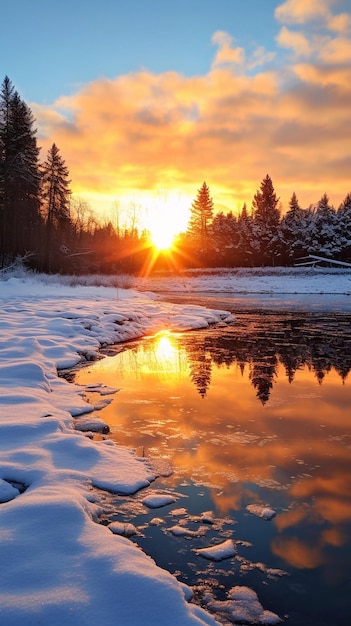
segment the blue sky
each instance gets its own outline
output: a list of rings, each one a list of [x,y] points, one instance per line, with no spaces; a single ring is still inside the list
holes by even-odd
[[[156,73],[172,70],[188,75],[203,74],[209,69],[214,52],[211,37],[214,32],[221,30],[230,32],[238,44],[248,49],[258,45],[275,46],[274,37],[278,30],[273,9],[280,3],[275,0],[66,0],[44,2],[40,0],[18,0],[6,3],[5,23],[0,40],[0,58],[1,76],[8,74],[25,100],[39,102],[51,102],[60,96],[70,94],[80,85],[104,76],[108,78],[145,68]]]
[[[88,201],[95,210],[110,212],[117,205],[144,207],[150,213],[177,216],[173,229],[183,227],[192,201],[205,179],[209,186],[216,210],[238,212],[245,202],[250,207],[253,196],[266,174],[270,175],[284,212],[294,191],[304,209],[327,193],[336,208],[351,190],[350,112],[351,108],[351,0],[142,0],[63,0],[59,2],[18,0],[2,10],[2,30],[0,40],[0,74],[9,76],[21,96],[30,106],[37,121],[38,140],[43,158],[53,142],[57,144],[70,171],[73,192]]]

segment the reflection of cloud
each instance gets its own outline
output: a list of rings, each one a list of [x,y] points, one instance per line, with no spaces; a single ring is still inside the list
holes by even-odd
[[[278,536],[273,541],[271,545],[273,552],[280,557],[286,562],[299,569],[313,569],[323,564],[325,560],[322,553],[321,546],[319,545],[312,546],[310,543],[302,541],[296,537],[290,538],[285,538]]]
[[[110,194],[112,200],[140,192],[172,189],[194,197],[199,184],[206,178],[218,208],[234,209],[251,200],[267,170],[286,206],[294,189],[304,206],[317,201],[326,190],[335,203],[341,201],[349,190],[349,139],[344,127],[348,126],[351,97],[350,38],[348,32],[350,15],[332,12],[333,2],[325,0],[287,0],[276,9],[276,18],[284,24],[277,38],[285,60],[287,47],[294,53],[282,72],[279,57],[259,46],[250,54],[234,44],[234,37],[220,30],[211,39],[217,47],[211,68],[203,75],[187,77],[172,71],[156,74],[146,71],[91,82],[69,97],[63,97],[51,106],[32,106],[40,131],[39,141],[45,149],[54,141],[58,144],[70,170],[74,191]],[[309,33],[306,23],[317,18],[323,22],[323,29]],[[306,64],[296,64],[296,54],[308,60]],[[285,25],[295,25],[301,30],[293,30]]]

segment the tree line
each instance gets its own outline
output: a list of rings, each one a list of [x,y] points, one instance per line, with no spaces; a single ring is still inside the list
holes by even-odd
[[[41,149],[38,145],[34,117],[29,107],[21,98],[7,75],[0,89],[0,268],[6,267],[19,257],[34,269],[47,272],[80,273],[94,272],[111,273],[125,272],[134,273],[149,265],[149,261],[153,254],[148,233],[137,229],[135,215],[128,225],[121,228],[118,219],[99,222],[94,212],[84,200],[71,196],[69,171],[57,145],[53,143],[42,162],[39,158]],[[198,267],[285,265],[293,264],[298,258],[311,253],[351,262],[351,193],[347,197],[337,210],[332,207],[326,194],[313,206],[306,209],[301,208],[295,193],[291,197],[287,213],[282,217],[281,208],[271,179],[267,173],[253,199],[250,211],[245,204],[237,216],[232,212],[215,214],[213,201],[208,185],[204,182],[192,203],[187,231],[178,236],[171,258],[171,265]],[[167,254],[159,255],[154,267],[169,267],[170,258]]]
[[[291,265],[310,254],[351,263],[351,193],[347,194],[337,210],[331,205],[327,193],[323,194],[318,202],[306,209],[301,208],[295,192],[292,194],[287,212],[282,216],[280,204],[271,179],[267,173],[253,199],[250,211],[245,204],[237,216],[230,212],[213,214],[213,202],[206,181],[199,190],[191,209],[191,216],[187,233],[181,239],[180,246],[188,251],[188,256],[195,256],[198,264],[202,263],[211,266],[225,266],[229,267],[244,266],[253,267],[258,266]]]

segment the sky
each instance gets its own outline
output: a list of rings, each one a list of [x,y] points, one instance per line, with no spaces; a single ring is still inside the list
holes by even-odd
[[[72,191],[103,214],[115,216],[121,210],[144,210],[144,219],[161,219],[181,230],[189,214],[189,208],[203,182],[208,183],[216,211],[239,211],[245,201],[250,208],[253,196],[268,172],[285,211],[294,191],[303,209],[319,200],[325,191],[336,208],[351,189],[350,111],[351,107],[351,0],[178,0],[174,2],[166,0],[62,0],[58,3],[21,0],[15,3],[1,2],[3,27],[0,42],[0,79],[7,75],[35,115],[42,158],[55,141],[70,172]]]

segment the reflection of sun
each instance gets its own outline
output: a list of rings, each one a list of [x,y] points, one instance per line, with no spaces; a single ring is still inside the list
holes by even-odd
[[[157,352],[158,356],[162,361],[166,362],[175,361],[177,358],[178,350],[175,346],[170,337],[169,334],[163,333],[158,336],[157,343]]]

